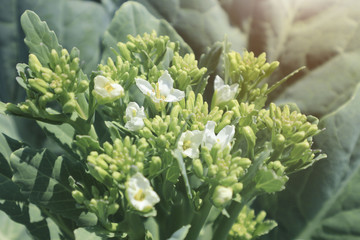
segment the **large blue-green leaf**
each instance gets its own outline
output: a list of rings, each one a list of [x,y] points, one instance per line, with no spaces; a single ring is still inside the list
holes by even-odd
[[[76,203],[71,194],[72,189],[69,185],[68,177],[72,176],[75,178],[81,176],[85,171],[83,166],[79,163],[72,162],[66,158],[62,157],[57,157],[45,150],[41,151],[36,151],[29,148],[22,148],[12,153],[10,162],[14,173],[13,178],[14,182],[19,185],[21,189],[21,193],[28,197],[29,201],[33,203],[47,208],[58,214],[69,217],[78,217],[81,211],[76,207]]]
[[[19,237],[27,238],[23,230],[25,226],[31,234],[36,239],[50,239],[49,231],[47,223],[42,217],[39,219],[33,219],[31,215],[34,211],[31,210],[37,208],[34,206],[30,209],[27,197],[20,192],[19,186],[12,181],[13,173],[10,164],[10,157],[13,152],[25,146],[24,144],[13,139],[1,133],[0,138],[0,210],[8,215],[8,221],[1,220],[2,224],[1,226],[9,226],[9,230],[13,228],[18,229],[18,236],[14,232],[11,239],[17,239]],[[0,230],[0,232],[6,236],[9,232]],[[25,225],[23,227],[19,227],[19,224]],[[18,224],[13,223],[14,220]],[[8,133],[11,133],[8,128]]]
[[[112,53],[111,47],[112,48],[116,49],[116,44],[119,42],[127,42],[127,35],[134,35],[132,36],[141,35],[144,33],[151,33],[154,29],[158,35],[166,35],[170,37],[170,40],[175,42],[178,41],[183,53],[189,52],[193,51],[191,49],[184,41],[181,37],[172,27],[169,23],[162,19],[158,19],[153,16],[144,6],[138,3],[134,2],[128,2],[123,4],[116,13],[109,27],[104,35],[104,42],[105,48],[102,60],[106,60]]]
[[[358,65],[360,58],[360,27],[360,2],[356,0],[320,0],[316,1],[308,0],[289,0],[285,1],[273,0],[257,0],[251,1],[243,0],[222,1],[233,23],[246,32],[249,40],[246,48],[258,54],[266,52],[270,61],[276,60],[280,61],[280,68],[269,78],[269,83],[273,84],[294,70],[303,66],[307,67],[304,71],[292,78],[280,89],[272,93],[271,100],[280,103],[295,102],[304,113],[323,116],[335,110],[343,104],[352,96],[354,88],[360,79],[360,71]]]
[[[100,57],[100,39],[109,21],[108,15],[102,5],[92,2],[60,0],[40,0],[36,1],[30,0],[20,0],[14,1],[0,0],[0,79],[0,83],[4,86],[0,90],[0,99],[3,101],[13,101],[23,98],[23,92],[15,80],[16,75],[16,63],[27,61],[28,49],[24,43],[24,35],[20,28],[20,16],[26,10],[32,10],[44,21],[46,21],[50,29],[54,30],[61,45],[70,50],[75,46],[80,50],[85,72],[88,73],[96,67]]]
[[[237,28],[232,26],[225,11],[222,8],[220,4],[217,0],[199,0],[195,1],[191,0],[159,0],[155,1],[149,0],[136,0],[146,6],[153,15],[157,17],[166,19],[192,48],[198,57],[210,46],[216,42],[222,41],[226,35],[228,39],[233,45],[233,48],[241,52],[247,44],[247,38],[243,31]]]
[[[354,94],[350,100],[336,111],[323,118],[320,123],[326,130],[321,133],[316,139],[316,147],[321,148],[328,155],[327,159],[322,160],[306,171],[297,173],[290,177],[290,180],[286,190],[275,197],[270,201],[263,198],[263,202],[270,214],[270,218],[275,219],[279,224],[279,228],[274,230],[270,236],[269,234],[269,239],[332,239],[336,240],[345,239],[360,239],[360,183],[360,130],[359,126],[360,118],[360,83],[356,89]]]
[[[18,223],[12,221],[8,219],[8,216],[4,213],[0,212],[0,222],[2,223],[0,226],[0,239],[5,240],[31,240],[30,236],[27,234],[26,229],[24,226]]]

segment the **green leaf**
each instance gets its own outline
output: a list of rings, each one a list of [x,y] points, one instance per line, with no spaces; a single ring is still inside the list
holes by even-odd
[[[40,20],[39,16],[32,11],[28,10],[21,16],[21,24],[26,36],[25,42],[29,48],[31,53],[35,54],[39,60],[43,65],[47,65],[50,61],[50,50],[54,49],[60,54],[62,47],[58,42],[57,38],[54,32],[49,29],[48,25],[44,22]]]
[[[170,1],[166,0],[159,0],[155,1],[147,0],[137,0],[141,3],[155,16],[159,18],[163,18],[168,21],[183,38],[193,49],[197,57],[207,50],[205,49],[218,41],[222,41],[226,35],[236,50],[241,51],[247,44],[247,36],[242,31],[237,28],[232,26],[225,11],[217,0],[199,0],[195,1],[191,0],[174,0]]]
[[[272,193],[283,190],[285,188],[284,186],[288,179],[288,177],[286,176],[278,176],[272,169],[268,169],[264,166],[257,171],[255,178],[256,185],[255,188],[259,190],[265,191],[267,193]]]
[[[31,240],[32,238],[27,234],[26,229],[23,225],[17,223],[9,219],[7,215],[4,213],[0,212],[0,222],[2,223],[0,226],[0,239],[5,240]]]
[[[104,41],[105,49],[104,53],[102,57],[102,61],[106,61],[108,57],[112,56],[112,52],[111,48],[115,49],[118,42],[127,42],[127,35],[134,35],[132,36],[141,35],[144,33],[150,33],[154,30],[156,31],[158,36],[161,35],[166,35],[170,37],[170,40],[175,42],[177,41],[180,43],[181,53],[184,54],[188,52],[192,52],[191,48],[184,42],[180,35],[178,35],[168,22],[156,18],[148,12],[148,10],[142,5],[138,3],[134,2],[128,2],[123,4],[116,13],[109,27],[104,35]]]
[[[6,213],[9,219],[8,222],[10,229],[12,226],[21,229],[17,224],[13,223],[10,219],[20,224],[24,225],[35,239],[50,239],[49,231],[47,223],[42,217],[39,219],[35,219],[31,216],[34,212],[33,209],[38,209],[34,206],[29,209],[29,203],[25,195],[20,192],[19,186],[12,181],[13,173],[10,164],[10,159],[11,153],[25,146],[24,144],[13,139],[5,135],[1,134],[0,137],[0,210]],[[0,231],[5,233],[7,231]]]
[[[269,235],[269,239],[359,239],[360,205],[360,130],[359,126],[360,114],[360,83],[355,90],[355,93],[349,101],[336,111],[326,116],[320,121],[320,125],[327,129],[315,138],[316,147],[321,149],[327,154],[328,158],[320,161],[311,168],[305,171],[292,175],[285,191],[281,192],[278,196],[268,200],[262,199],[262,205],[271,217],[278,222],[279,228],[273,231],[273,235]]]
[[[75,132],[74,128],[67,124],[59,125],[54,125],[37,121],[39,122],[37,122],[40,127],[46,134],[49,138],[56,142],[57,146],[59,146],[63,149],[62,150],[56,149],[52,148],[53,146],[54,145],[50,145],[50,148],[53,152],[61,152],[63,150],[65,150],[68,155],[78,159],[78,155],[73,151],[73,148],[72,143],[74,138]]]
[[[52,213],[71,218],[76,218],[81,214],[81,209],[77,208],[75,200],[72,198],[71,193],[72,189],[69,184],[68,177],[72,175],[75,179],[84,177],[85,173],[84,167],[79,163],[73,162],[64,157],[57,157],[45,150],[40,152],[27,148],[21,148],[13,153],[11,156],[11,166],[13,170],[13,181],[20,186],[21,193],[28,197],[29,201],[39,206],[43,207],[52,211]]]
[[[291,79],[284,85],[270,95],[271,101],[275,100],[279,103],[293,102],[297,103],[302,112],[318,116],[323,116],[335,110],[347,101],[352,95],[354,89],[360,78],[360,71],[357,64],[360,59],[360,44],[358,40],[360,35],[360,2],[356,0],[346,0],[342,1],[330,0],[320,0],[315,2],[310,0],[295,1],[262,0],[262,1],[224,1],[224,7],[228,12],[233,23],[246,31],[249,39],[247,49],[254,51],[256,55],[266,51],[269,60],[280,60],[280,68],[268,79],[271,85],[299,67],[306,66],[306,70]]]
[[[192,225],[186,225],[182,227],[172,234],[172,236],[167,240],[183,240],[185,239],[188,232],[191,226]]]
[[[96,233],[89,232],[85,229],[83,228],[79,228],[74,231],[76,240],[86,239],[87,240],[100,240],[103,239],[95,234]]]

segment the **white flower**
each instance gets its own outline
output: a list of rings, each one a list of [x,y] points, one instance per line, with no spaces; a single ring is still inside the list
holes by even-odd
[[[231,142],[235,133],[235,127],[232,125],[228,125],[223,128],[216,136],[215,133],[215,127],[216,123],[212,121],[208,121],[205,127],[203,136],[202,145],[210,149],[216,144],[220,145],[221,149],[223,149],[227,146],[230,146],[230,142]]]
[[[100,103],[108,103],[120,98],[124,93],[124,89],[121,85],[116,83],[102,75],[99,75],[94,78],[94,87],[93,94]]]
[[[144,177],[141,173],[138,172],[129,179],[126,184],[127,188],[126,191],[126,195],[132,207],[138,211],[143,212],[147,212],[151,210],[155,204],[159,202],[160,200],[159,196],[157,194],[152,188],[148,179]]]
[[[235,96],[238,90],[239,84],[232,84],[231,86],[223,83],[225,82],[221,79],[218,75],[215,77],[214,84],[214,97],[215,99],[213,100],[214,104],[214,106],[218,106],[219,104],[227,102],[235,98]]]
[[[143,79],[139,78],[135,79],[137,87],[139,88],[142,93],[148,96],[156,103],[161,102],[159,101],[170,102],[175,102],[179,101],[185,97],[185,93],[182,91],[173,88],[173,80],[167,71],[166,70],[158,80],[156,84],[155,89],[153,87],[149,82]]]
[[[145,126],[144,125],[143,119],[146,118],[145,112],[144,111],[144,107],[142,107],[140,108],[136,102],[130,102],[127,107],[125,113],[125,117],[127,121],[124,127],[132,131],[136,131],[141,129]]]
[[[184,155],[189,157],[193,159],[199,157],[199,147],[201,143],[203,136],[203,132],[198,130],[193,130],[195,131],[187,131],[183,133],[182,134],[179,140],[178,144],[178,148],[182,153]]]
[[[231,187],[227,187],[221,186],[220,185],[216,187],[212,196],[212,198],[213,204],[217,207],[223,207],[228,203],[229,203],[232,198],[233,194],[233,190]]]

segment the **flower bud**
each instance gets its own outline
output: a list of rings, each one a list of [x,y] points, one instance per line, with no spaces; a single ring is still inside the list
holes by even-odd
[[[119,49],[121,56],[128,61],[131,61],[131,53],[127,47],[127,45],[121,42],[120,41],[117,45]]]
[[[254,147],[256,142],[256,138],[255,134],[250,126],[247,126],[243,127],[242,131],[247,142],[248,146],[248,148],[252,148]]]
[[[29,56],[29,66],[31,70],[37,73],[39,73],[41,71],[42,65],[36,56],[37,55],[31,54]]]
[[[200,159],[194,159],[192,162],[194,171],[196,176],[200,178],[204,177],[203,176],[203,166]]]
[[[228,176],[224,178],[223,178],[218,182],[222,185],[226,186],[230,186],[234,184],[238,181],[237,177],[233,175],[229,175],[231,176]]]
[[[298,132],[297,132],[291,136],[291,140],[296,143],[302,141],[305,137],[305,133],[304,131],[300,131]]]
[[[114,214],[118,211],[119,207],[120,206],[116,203],[113,203],[109,205],[107,209],[107,214],[110,215]]]
[[[303,141],[303,142],[295,144],[293,149],[292,150],[290,154],[290,157],[293,159],[297,159],[301,157],[305,152],[307,150],[310,148],[310,145],[308,141],[306,140]]]
[[[71,99],[69,100],[63,105],[62,109],[64,113],[73,113],[75,109],[77,104],[76,101],[77,100]]]
[[[153,156],[151,159],[149,169],[150,175],[154,175],[158,173],[161,168],[162,163],[161,158],[157,156]]]
[[[234,184],[233,183],[232,188],[235,194],[241,192],[243,188],[243,184],[244,183],[238,182]]]
[[[212,201],[215,207],[219,208],[223,208],[224,207],[231,201],[233,193],[233,189],[230,187],[225,187],[220,185],[216,187],[212,196]]]
[[[73,190],[75,191],[72,191],[72,197],[75,199],[77,203],[81,204],[83,203],[85,198],[84,197],[83,193],[77,190]]]

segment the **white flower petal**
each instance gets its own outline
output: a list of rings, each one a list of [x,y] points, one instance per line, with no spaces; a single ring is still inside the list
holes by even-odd
[[[161,200],[160,199],[156,193],[152,188],[148,179],[144,177],[141,173],[137,173],[131,177],[127,182],[126,187],[127,185],[126,194],[129,201],[129,202],[133,208],[139,211],[143,212],[147,212],[151,210],[155,204],[159,202]]]
[[[236,94],[238,90],[239,84],[226,85],[222,79],[218,76],[216,76],[214,82],[214,91],[217,93],[213,95],[216,97],[215,101],[215,105],[218,105],[222,103],[227,102],[235,98]]]
[[[180,137],[178,144],[178,148],[181,153],[182,151],[182,154],[191,158],[198,158],[199,156],[199,147],[201,143],[202,139],[203,132],[199,131],[200,130],[196,130],[192,131],[187,131],[183,133]]]
[[[216,123],[213,121],[208,121],[206,125],[205,124],[204,134],[203,132],[202,146],[204,146],[208,148],[209,149],[211,149],[216,142],[216,136],[214,132],[215,131],[215,127]]]
[[[190,157],[190,158],[194,159],[199,157],[199,149],[197,148],[189,148],[185,150],[182,153],[186,156]]]
[[[177,102],[184,98],[185,97],[185,93],[183,91],[176,89],[172,89],[170,94],[166,96],[165,100],[163,101],[168,102]]]
[[[116,83],[102,75],[99,75],[94,78],[94,89],[93,93],[96,98],[100,103],[104,103],[111,102],[119,98],[124,94],[124,90],[122,86],[120,84]]]
[[[231,201],[233,193],[233,191],[231,187],[225,187],[220,185],[216,187],[213,194],[212,199],[213,202],[216,207],[223,207]]]
[[[143,79],[139,78],[137,78],[135,79],[136,83],[137,86],[143,94],[151,97],[155,95],[155,91],[151,84],[147,81]]]
[[[135,118],[131,119],[131,121],[129,121],[125,124],[125,128],[129,129],[131,131],[137,131],[143,128],[144,126],[143,118]]]
[[[160,93],[163,96],[168,96],[173,88],[173,80],[168,72],[168,71],[165,70],[163,74],[162,74],[158,80],[159,87]]]
[[[224,86],[224,82],[222,78],[217,75],[216,76],[214,82],[214,90],[218,90],[219,89],[223,86]]]
[[[220,143],[222,149],[226,148],[225,147],[230,145],[231,141],[232,140],[235,133],[235,127],[233,125],[229,125],[227,126],[226,126],[218,133],[217,138],[217,142]]]
[[[132,131],[136,131],[141,129],[145,126],[144,125],[143,119],[146,117],[143,106],[140,108],[136,102],[130,102],[127,107],[125,113],[125,118],[127,121],[124,127]]]

